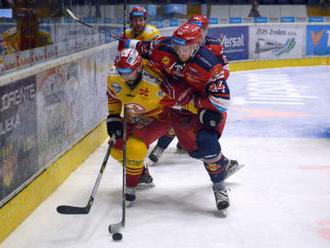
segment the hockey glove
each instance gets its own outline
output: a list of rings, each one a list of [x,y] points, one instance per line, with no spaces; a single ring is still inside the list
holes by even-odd
[[[221,121],[223,117],[221,112],[214,111],[206,109],[203,109],[199,114],[199,119],[202,125],[203,124],[205,127],[210,128],[215,128]]]
[[[120,116],[116,115],[108,115],[106,122],[107,122],[107,131],[110,137],[114,137],[112,136],[114,135],[116,139],[122,138],[123,134],[123,126],[122,119]]]

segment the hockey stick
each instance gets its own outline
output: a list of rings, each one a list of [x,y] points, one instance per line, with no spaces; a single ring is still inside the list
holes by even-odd
[[[111,37],[115,39],[120,40],[120,36],[117,34],[110,33],[100,28],[89,24],[83,21],[76,16],[71,10],[67,8],[66,11],[72,19],[81,24],[85,26],[98,31],[106,35],[110,35]]]
[[[57,207],[57,212],[61,214],[87,214],[89,213],[95,198],[95,196],[97,191],[104,171],[109,157],[111,149],[113,146],[115,142],[115,138],[111,137],[108,143],[108,147],[103,162],[96,180],[89,199],[87,205],[84,207],[71,206],[67,205],[62,205]]]
[[[122,217],[120,222],[114,224],[110,224],[108,228],[109,232],[113,234],[112,236],[113,240],[121,240],[122,238],[121,229],[125,227],[126,207],[125,192],[126,194],[126,160],[127,162],[126,155],[127,151],[126,150],[127,129],[127,117],[128,119],[127,112],[127,108],[124,104],[124,119],[123,130],[124,128],[123,135],[123,156],[122,177]]]
[[[123,27],[123,35],[125,39],[126,37],[126,12],[127,4],[127,0],[125,0],[124,3],[124,8],[123,13],[124,11],[123,16],[124,14]]]
[[[112,235],[112,239],[115,241],[119,241],[122,239],[122,235],[121,230],[125,227],[126,213],[126,201],[125,197],[126,189],[126,164],[127,160],[126,155],[127,151],[126,151],[127,129],[127,121],[128,117],[127,108],[125,104],[124,103],[124,107],[123,134],[123,155],[122,176],[122,214],[121,221],[117,223],[111,224],[109,225],[108,230]],[[126,16],[127,0],[125,0],[124,2],[123,17],[124,15],[123,28],[123,36],[125,39],[126,35]]]

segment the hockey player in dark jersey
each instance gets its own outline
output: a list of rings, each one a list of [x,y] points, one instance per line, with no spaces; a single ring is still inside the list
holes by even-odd
[[[193,15],[188,22],[195,25],[199,26],[202,30],[203,38],[202,45],[206,46],[213,54],[217,56],[222,66],[225,80],[227,80],[229,76],[229,68],[228,61],[223,51],[223,47],[220,40],[209,36],[207,36],[208,30],[208,17],[201,15]],[[147,161],[148,165],[151,165],[158,162],[162,155],[164,151],[169,145],[175,137],[174,129],[170,129],[167,134],[161,137],[149,155],[148,158],[149,161]],[[179,143],[177,143],[177,152],[184,152]]]
[[[184,106],[187,102],[181,102],[186,97],[176,94],[176,84],[184,85],[188,89],[192,89],[193,93],[189,103],[191,106],[188,111],[184,111],[172,108],[169,112],[169,116],[172,126],[179,141],[182,146],[192,157],[203,161],[205,167],[213,184],[213,189],[218,210],[226,209],[229,205],[229,200],[227,191],[223,180],[230,175],[233,165],[238,165],[237,161],[233,160],[229,160],[222,154],[220,144],[218,140],[221,135],[225,125],[227,114],[227,110],[230,98],[230,92],[223,73],[223,68],[218,59],[206,46],[200,46],[203,40],[203,36],[201,28],[194,24],[186,23],[177,28],[172,37],[163,37],[153,42],[147,42],[125,39],[121,40],[119,46],[130,47],[136,48],[143,57],[149,60],[152,67],[164,75],[169,80],[165,80],[162,88],[168,96],[176,100],[178,106]]]

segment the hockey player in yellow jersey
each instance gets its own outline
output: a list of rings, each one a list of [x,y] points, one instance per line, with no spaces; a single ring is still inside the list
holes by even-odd
[[[126,38],[145,41],[154,40],[160,37],[160,31],[154,26],[147,23],[148,14],[145,8],[138,6],[134,6],[131,10],[129,15],[130,21],[130,28],[126,30],[125,34]],[[148,167],[145,166],[141,177],[138,183],[138,187],[143,188],[150,187],[148,186],[153,186],[152,182],[152,178],[149,172]],[[122,50],[119,47],[118,50]],[[146,61],[143,62],[146,63]]]
[[[153,40],[159,37],[160,37],[160,33],[158,29],[154,26],[150,25],[146,23],[148,14],[147,15],[147,11],[144,8],[139,6],[134,6],[130,12],[130,29],[126,30],[126,38],[140,40],[144,41]]]
[[[123,120],[120,115],[124,103],[127,109],[128,117],[126,152],[127,164],[126,179],[127,186],[126,200],[132,202],[135,200],[135,190],[144,168],[144,161],[147,151],[149,145],[167,132],[169,125],[165,108],[174,104],[173,100],[164,94],[161,88],[162,78],[148,67],[142,64],[142,58],[135,49],[124,49],[121,52],[114,66],[111,70],[107,78],[108,96],[108,106],[109,114],[107,118],[107,129],[109,136],[115,135],[116,139],[115,145],[110,154],[118,161],[122,161],[122,148],[123,142],[122,138],[123,130]]]

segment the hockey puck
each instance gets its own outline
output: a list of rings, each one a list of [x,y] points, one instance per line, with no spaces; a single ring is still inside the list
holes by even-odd
[[[112,239],[115,241],[119,241],[122,240],[122,234],[117,232],[112,235]]]

